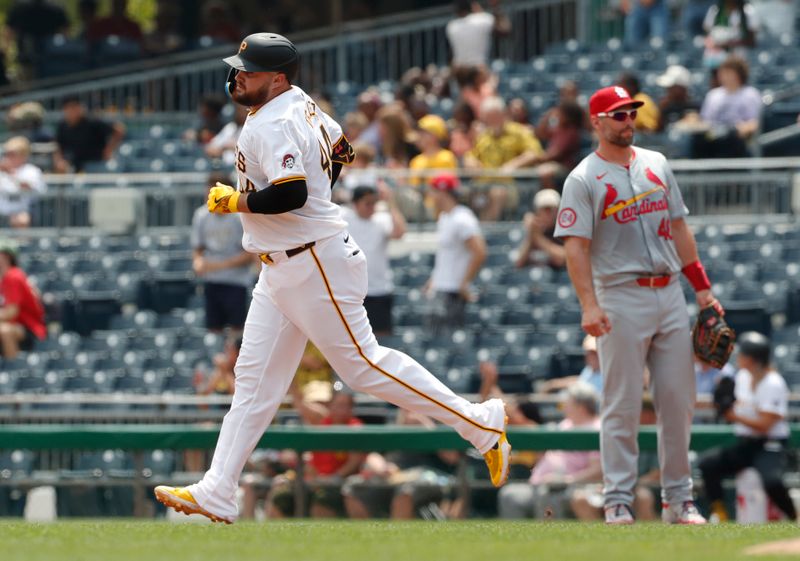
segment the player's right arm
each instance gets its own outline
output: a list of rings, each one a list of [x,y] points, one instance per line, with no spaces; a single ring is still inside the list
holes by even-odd
[[[591,248],[591,240],[576,236],[570,236],[565,239],[565,250],[568,273],[573,284],[582,309],[582,316],[581,327],[590,335],[598,337],[611,331],[611,324],[606,314],[597,301],[593,282],[590,252]]]
[[[580,172],[586,173],[586,166],[582,165],[569,175],[564,185],[556,226],[555,235],[565,240],[564,250],[568,272],[582,308],[582,328],[589,334],[596,337],[603,335],[611,331],[611,324],[606,314],[598,304],[593,283],[593,274],[591,260],[591,241],[594,231],[595,213],[591,189],[582,178]]]
[[[243,180],[252,185],[251,178],[247,176],[249,166],[257,165],[264,176],[270,178],[270,184],[262,189],[246,188],[241,192],[230,186],[218,184],[210,190],[208,200],[208,211],[216,213],[230,213],[281,214],[302,208],[309,197],[305,171],[303,167],[302,138],[292,124],[284,120],[268,130],[261,130],[257,136],[246,139],[240,137],[239,144],[249,141],[253,142],[251,149],[255,153],[256,163],[249,162],[241,150],[237,151],[237,169],[240,174],[240,187]]]

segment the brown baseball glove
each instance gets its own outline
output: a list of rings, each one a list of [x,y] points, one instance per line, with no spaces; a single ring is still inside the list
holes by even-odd
[[[726,364],[732,351],[736,339],[736,335],[733,329],[729,327],[720,312],[714,305],[701,309],[692,331],[693,348],[695,356],[719,369]]]

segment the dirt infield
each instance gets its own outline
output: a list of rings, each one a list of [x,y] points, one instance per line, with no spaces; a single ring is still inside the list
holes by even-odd
[[[800,554],[800,538],[793,538],[795,539],[782,540],[761,544],[749,547],[744,550],[744,554],[757,556],[762,555],[777,555]]]

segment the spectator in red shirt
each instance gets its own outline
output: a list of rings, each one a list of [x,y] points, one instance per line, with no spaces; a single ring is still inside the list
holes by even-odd
[[[17,265],[16,248],[6,245],[0,248],[0,342],[3,358],[12,359],[16,357],[20,350],[30,350],[33,346],[35,339],[41,340],[46,337],[46,327],[44,321],[44,311],[37,293],[31,286],[26,275]]]
[[[362,453],[342,451],[315,451],[308,454],[305,472],[305,482],[309,489],[310,501],[310,516],[314,518],[331,518],[345,515],[344,501],[341,488],[345,478],[358,472],[366,456]],[[331,391],[342,383],[338,381],[333,387],[329,382],[311,381],[301,388],[297,383],[293,382],[290,391],[292,402],[305,425],[327,426],[336,425],[360,426],[362,422],[353,415],[353,395],[343,391]],[[266,514],[268,518],[281,518],[291,516],[294,510],[293,499],[293,486],[294,474],[288,473],[274,481],[268,498]]]

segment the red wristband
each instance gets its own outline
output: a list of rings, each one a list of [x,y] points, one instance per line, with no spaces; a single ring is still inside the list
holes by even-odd
[[[686,266],[682,269],[682,272],[685,276],[696,292],[703,290],[707,290],[711,288],[711,283],[701,262],[698,260]]]

